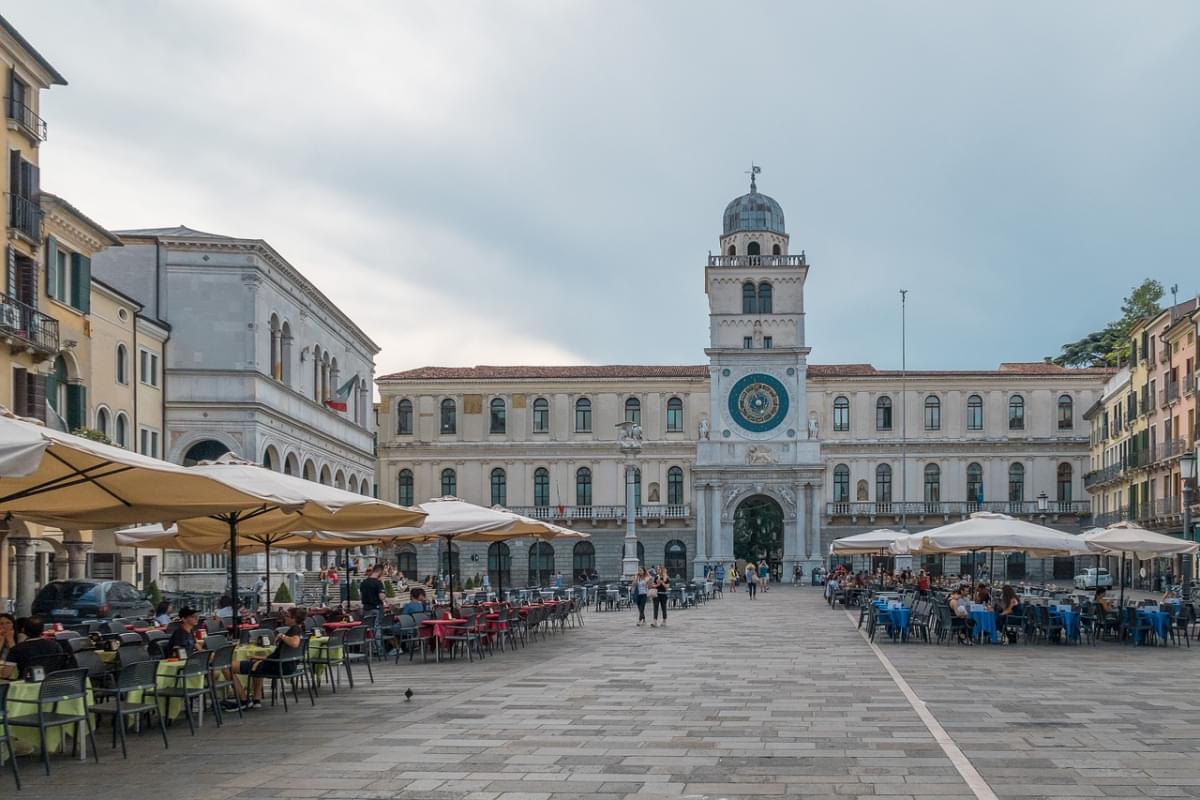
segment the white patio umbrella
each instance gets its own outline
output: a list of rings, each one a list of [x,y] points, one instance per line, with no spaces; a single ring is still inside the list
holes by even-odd
[[[908,535],[901,532],[888,529],[876,529],[876,530],[835,539],[830,545],[830,555],[837,555],[873,554],[883,552],[889,552],[896,555],[904,555],[907,551],[907,543]]]
[[[1120,606],[1123,610],[1124,588],[1124,564],[1126,556],[1131,554],[1139,560],[1176,555],[1194,555],[1200,548],[1200,544],[1150,531],[1126,520],[1112,524],[1104,529],[1092,529],[1080,537],[1094,552],[1119,555]]]

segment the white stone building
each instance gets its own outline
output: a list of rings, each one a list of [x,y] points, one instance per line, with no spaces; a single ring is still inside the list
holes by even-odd
[[[557,548],[527,543],[462,548],[463,574],[496,572],[511,558],[505,584],[541,583],[552,570],[573,576],[595,568],[603,577],[619,577],[624,521],[623,465],[615,425],[625,419],[639,422],[643,431],[637,504],[638,534],[646,564],[666,563],[674,575],[733,559],[735,520],[753,506],[767,506],[780,521],[770,558],[784,574],[824,562],[831,539],[876,527],[925,529],[982,509],[1006,511],[1076,531],[1089,510],[1081,479],[1088,466],[1089,431],[1081,416],[1099,397],[1110,371],[1064,369],[1049,363],[1010,363],[979,371],[882,371],[867,364],[809,365],[804,326],[804,282],[810,266],[805,253],[792,254],[780,205],[753,188],[731,202],[725,212],[719,255],[709,255],[704,276],[710,311],[708,365],[658,366],[420,368],[381,377],[378,423],[380,495],[404,503],[451,493],[480,504],[501,503],[527,514],[562,520],[594,535],[589,543]],[[403,554],[401,567],[424,576],[438,570],[438,556],[428,547]],[[1057,577],[1075,569],[1069,559],[1052,567]],[[1052,572],[1048,563],[1030,567],[1030,576]],[[1016,556],[1009,574],[1024,574],[1025,564]],[[942,569],[941,559],[930,559],[929,568]]]

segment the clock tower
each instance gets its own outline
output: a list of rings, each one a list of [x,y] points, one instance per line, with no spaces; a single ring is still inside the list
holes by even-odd
[[[727,566],[736,556],[759,562],[764,558],[789,581],[796,564],[804,565],[806,575],[823,560],[820,550],[820,505],[824,496],[819,423],[807,411],[806,378],[808,352],[804,326],[804,285],[809,266],[804,253],[791,254],[782,209],[774,199],[757,191],[758,166],[751,169],[750,192],[732,200],[725,209],[719,254],[710,254],[705,271],[705,289],[709,302],[710,345],[707,349],[710,377],[710,410],[701,424],[694,475],[697,516],[697,575],[705,563],[722,562]],[[760,532],[751,546],[734,551],[734,533],[739,520]]]

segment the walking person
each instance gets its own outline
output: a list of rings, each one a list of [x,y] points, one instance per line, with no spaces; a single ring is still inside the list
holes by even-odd
[[[651,582],[645,567],[639,567],[638,572],[633,581],[630,588],[630,592],[638,609],[639,617],[637,624],[638,627],[644,626],[646,622],[645,613],[645,608],[649,593]]]
[[[667,601],[670,590],[670,583],[665,566],[659,566],[653,581],[653,621],[650,627],[657,627],[660,607],[662,615],[662,626],[665,627],[667,623]]]
[[[726,572],[726,581],[732,594],[737,592],[738,574],[735,563],[731,563]]]
[[[768,590],[769,586],[770,569],[766,561],[760,563],[758,570],[758,575],[760,584],[759,588],[764,592]]]
[[[756,595],[757,581],[757,573],[756,566],[753,562],[749,562],[746,566],[745,571],[746,589],[750,599],[755,599]]]

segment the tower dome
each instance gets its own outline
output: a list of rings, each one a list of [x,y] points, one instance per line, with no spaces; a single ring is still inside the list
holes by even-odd
[[[725,208],[723,230],[725,235],[743,231],[765,231],[786,235],[783,212],[781,206],[772,198],[757,191],[756,182],[752,173],[750,192],[733,199]]]

